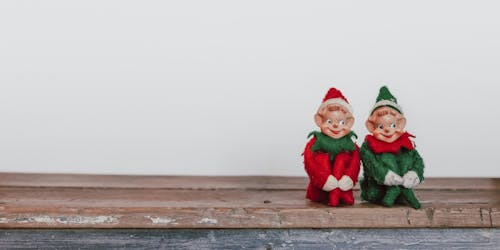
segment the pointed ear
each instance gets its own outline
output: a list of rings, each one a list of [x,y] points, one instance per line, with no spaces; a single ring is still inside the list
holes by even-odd
[[[317,126],[320,127],[323,121],[323,119],[321,115],[317,113],[314,116],[314,120]]]
[[[369,118],[365,123],[365,125],[367,129],[370,133],[374,133],[372,132],[374,131],[376,126],[374,121],[371,121]]]
[[[397,122],[397,128],[401,130],[403,130],[405,128],[406,124],[406,118],[404,116],[400,116],[402,117],[398,118],[396,124]]]
[[[353,124],[354,126],[355,118],[352,116],[351,116],[347,118],[346,121],[346,126],[349,126],[347,127],[352,128]]]

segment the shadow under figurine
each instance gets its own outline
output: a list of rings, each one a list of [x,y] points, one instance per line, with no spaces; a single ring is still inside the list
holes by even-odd
[[[381,204],[385,206],[390,207],[396,203],[407,204],[416,209],[420,208],[421,206],[412,189],[421,183],[425,177],[423,177],[424,165],[423,160],[416,149],[413,142],[410,138],[414,136],[404,131],[406,120],[401,107],[397,102],[396,98],[392,95],[385,85],[380,90],[375,104],[368,119],[365,124],[371,135],[367,135],[360,151],[364,170],[363,179],[360,183],[361,189],[361,198],[369,202]]]
[[[331,88],[328,92],[314,117],[316,125],[320,128],[321,132],[315,131],[309,134],[314,136],[307,144],[303,153],[305,169],[309,177],[310,181],[307,190],[306,197],[312,201],[327,203],[332,206],[338,206],[340,202],[350,205],[354,204],[354,199],[352,189],[357,180],[360,169],[360,161],[359,148],[353,141],[353,136],[357,137],[351,130],[354,123],[354,119],[351,106],[339,90]]]

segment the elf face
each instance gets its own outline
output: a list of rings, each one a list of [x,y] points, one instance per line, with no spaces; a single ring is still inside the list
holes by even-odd
[[[372,115],[368,119],[365,124],[367,128],[373,135],[377,139],[389,143],[396,141],[404,132],[404,128],[406,124],[406,120],[404,116],[392,108],[388,107],[383,107],[374,111]]]
[[[328,105],[315,115],[315,121],[317,125],[320,129],[322,133],[326,135],[335,139],[341,138],[349,133],[354,123],[354,119],[351,113],[347,111],[344,107],[337,105]]]

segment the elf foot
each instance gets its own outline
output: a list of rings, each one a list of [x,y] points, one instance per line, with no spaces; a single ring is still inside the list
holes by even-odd
[[[361,185],[361,198],[366,201],[374,203],[376,203],[382,199],[384,195],[384,191],[385,187],[366,181],[362,181],[360,187]]]
[[[311,184],[309,184],[306,194],[306,198],[314,202],[327,202],[328,200],[328,193],[318,188],[317,188]]]
[[[409,189],[403,188],[401,191],[403,198],[407,201],[410,206],[416,209],[422,208],[420,203],[414,194],[413,190],[411,189]]]
[[[355,201],[354,197],[353,196],[352,190],[348,190],[340,193],[340,200],[342,200],[345,204],[349,205],[353,205]]]
[[[382,201],[382,203],[384,206],[391,207],[393,206],[396,200],[401,193],[401,188],[400,188],[397,186],[388,186],[386,192],[386,193]]]
[[[329,202],[328,204],[333,207],[337,207],[339,205],[340,195],[340,189],[337,188],[331,191],[330,190],[329,197]]]

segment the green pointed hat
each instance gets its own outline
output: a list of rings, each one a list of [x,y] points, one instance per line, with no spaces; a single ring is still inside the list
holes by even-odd
[[[386,86],[382,86],[379,91],[379,93],[377,97],[376,102],[371,111],[371,115],[373,112],[379,108],[384,107],[390,107],[394,109],[400,113],[403,114],[402,107],[397,103],[397,99],[394,97]]]

